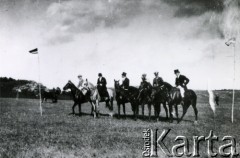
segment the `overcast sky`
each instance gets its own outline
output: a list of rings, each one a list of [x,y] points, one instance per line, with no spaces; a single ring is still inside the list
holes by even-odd
[[[11,0],[0,0],[0,75],[20,79],[38,80],[38,72],[37,55],[29,54],[28,51],[35,48],[39,48],[41,72],[41,82],[50,88],[57,86],[63,87],[66,82],[70,80],[77,84],[77,75],[80,74],[96,85],[97,75],[100,71],[107,78],[109,88],[113,86],[113,79],[121,79],[121,72],[127,72],[131,85],[139,85],[142,73],[146,73],[149,80],[154,78],[153,72],[158,71],[165,81],[174,84],[175,76],[173,70],[178,69],[190,79],[189,88],[196,89],[206,89],[209,82],[213,89],[233,88],[233,47],[227,47],[224,43],[230,38],[237,35],[240,29],[240,5],[238,1],[204,0],[90,0]],[[240,48],[237,43],[236,48],[236,87],[240,89]]]

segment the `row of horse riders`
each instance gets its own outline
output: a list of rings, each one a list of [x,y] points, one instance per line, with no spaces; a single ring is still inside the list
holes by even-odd
[[[142,76],[142,81],[140,87],[138,88],[129,85],[129,80],[125,72],[122,75],[124,79],[121,85],[119,81],[115,81],[114,87],[116,94],[116,100],[118,108],[118,116],[120,116],[120,105],[123,105],[124,116],[125,114],[125,104],[130,102],[135,120],[137,118],[139,111],[139,104],[142,108],[142,116],[144,116],[144,106],[148,104],[148,114],[149,120],[151,115],[151,105],[153,105],[155,110],[155,115],[158,119],[160,112],[160,107],[162,103],[166,112],[166,117],[168,117],[168,112],[170,116],[170,121],[173,121],[173,114],[172,116],[173,107],[175,108],[177,120],[180,121],[186,113],[189,106],[192,105],[195,115],[195,122],[197,119],[197,110],[196,105],[197,97],[194,91],[187,89],[186,85],[188,84],[189,80],[184,76],[180,74],[179,70],[175,70],[176,78],[176,86],[185,89],[185,97],[181,96],[178,88],[172,86],[166,82],[165,82],[159,77],[157,72],[154,73],[155,75],[153,86],[148,82],[145,75]],[[113,111],[113,94],[111,89],[106,89],[106,79],[100,73],[97,84],[97,90],[93,87],[83,88],[81,84],[77,88],[70,80],[63,88],[64,91],[70,89],[71,91],[74,103],[72,107],[72,114],[75,114],[75,108],[78,104],[79,108],[79,115],[81,115],[81,104],[88,102],[90,102],[92,106],[92,112],[95,119],[99,113],[99,102],[106,102],[106,107],[108,107],[110,111]],[[183,112],[182,116],[180,120],[178,118],[178,105],[182,104],[183,108]],[[82,80],[82,75],[78,77]],[[87,91],[84,95],[83,90]],[[169,109],[168,111],[166,106],[167,104]],[[91,83],[85,82],[89,84]]]
[[[189,79],[185,76],[180,74],[180,71],[177,69],[173,71],[176,76],[175,83],[176,87],[180,89],[181,95],[184,99],[184,94],[186,88],[187,90],[187,84],[189,83]],[[107,81],[105,77],[100,73],[98,74],[97,87],[98,91],[100,96],[102,97],[109,98],[109,95],[107,91]],[[82,91],[84,95],[86,94],[89,87],[90,86],[87,81],[83,79],[82,75],[78,75],[79,83],[77,87]],[[154,72],[155,77],[153,80],[153,87],[160,87],[165,86],[164,83],[165,83],[161,77],[159,77],[159,73],[158,72]],[[130,81],[127,77],[127,73],[123,71],[122,76],[122,84],[120,85],[124,90],[128,91],[128,89],[130,85]],[[142,77],[142,81],[140,85],[140,88],[143,88],[148,89],[151,85],[148,81],[146,77],[146,74],[143,74]]]

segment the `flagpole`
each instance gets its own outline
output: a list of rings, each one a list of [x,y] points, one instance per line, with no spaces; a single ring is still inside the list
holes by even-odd
[[[233,82],[233,91],[232,106],[232,117],[231,120],[233,124],[234,121],[234,111],[235,97],[235,62],[236,64],[235,57],[235,53],[236,55],[235,50],[235,43],[233,46],[233,51],[234,63],[234,67]]]
[[[38,85],[39,89],[39,101],[40,105],[39,103],[40,107],[40,113],[42,117],[42,107],[41,102],[42,104],[41,99],[42,101],[41,96],[41,87],[40,82],[41,84],[40,77],[40,62],[39,51],[37,55],[38,55],[38,75],[39,85],[38,83],[39,87]]]

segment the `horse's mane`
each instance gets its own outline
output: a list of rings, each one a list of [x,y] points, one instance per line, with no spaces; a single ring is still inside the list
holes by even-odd
[[[76,89],[79,90],[75,85],[75,84],[70,81],[68,82],[72,84],[71,85]]]
[[[165,84],[163,85],[166,85],[172,88],[173,87],[170,83],[166,82],[162,82]]]
[[[88,87],[91,89],[96,89],[96,86],[93,86],[95,85],[90,82],[88,82]]]

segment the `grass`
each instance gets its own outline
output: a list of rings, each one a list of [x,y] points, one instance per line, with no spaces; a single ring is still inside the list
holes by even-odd
[[[17,100],[8,98],[0,98],[0,157],[32,157],[36,158],[41,157],[98,157],[141,157],[143,144],[142,131],[147,128],[155,129],[158,128],[160,132],[164,129],[168,128],[172,129],[165,143],[171,147],[177,135],[182,135],[189,138],[192,149],[192,136],[208,136],[210,130],[213,130],[215,135],[219,136],[220,140],[225,135],[233,135],[239,141],[240,128],[239,123],[240,117],[239,102],[238,97],[235,107],[235,123],[231,124],[231,97],[226,97],[220,101],[221,105],[217,109],[217,113],[214,121],[213,116],[205,94],[198,93],[198,102],[197,106],[199,111],[199,121],[197,125],[193,124],[194,118],[193,108],[190,108],[183,121],[178,125],[175,121],[171,124],[164,120],[157,122],[153,120],[150,121],[141,119],[135,121],[130,117],[132,114],[129,104],[126,109],[128,117],[119,119],[101,115],[98,119],[94,119],[89,115],[91,108],[88,103],[82,106],[82,110],[85,115],[79,117],[68,114],[71,112],[72,101],[68,101],[60,100],[58,104],[43,103],[43,116],[41,117],[39,113],[39,104],[38,100],[30,99],[21,99]],[[207,146],[205,141],[200,147],[201,157],[207,157],[206,152]],[[100,107],[101,114],[109,114],[103,103]],[[223,143],[219,141],[213,150],[218,150],[218,145]],[[161,116],[165,118],[165,113],[162,108]],[[117,113],[117,107],[114,103],[114,112]],[[165,157],[160,150],[159,157]],[[240,151],[239,146],[237,151]],[[148,114],[146,110],[145,115]]]

